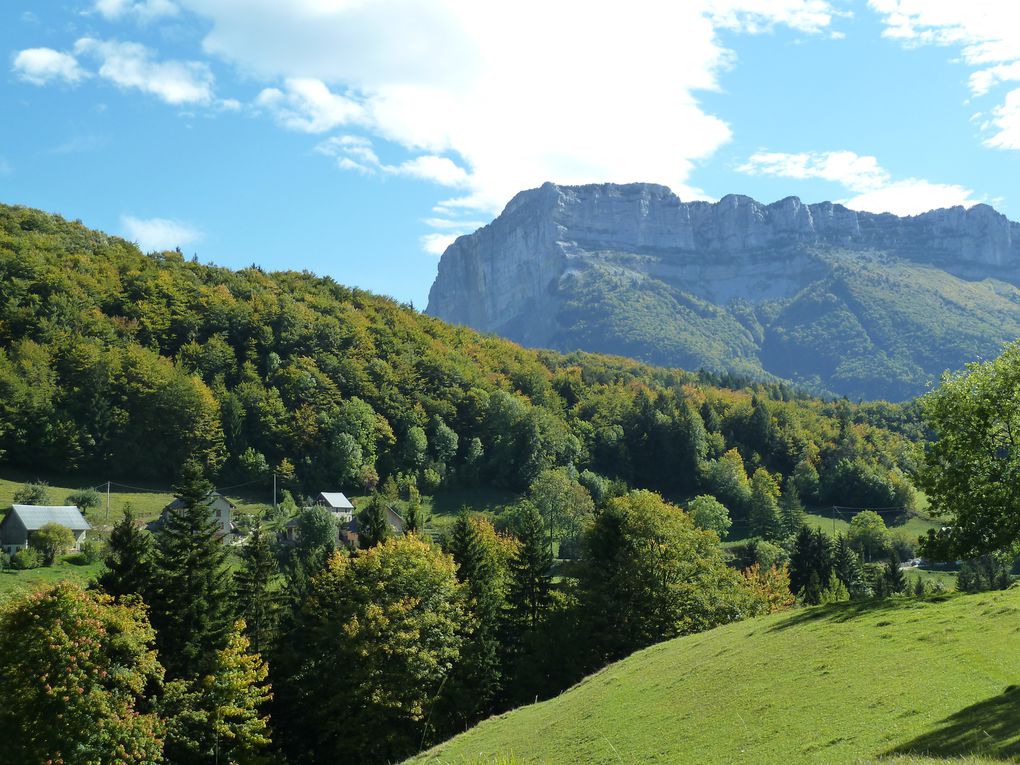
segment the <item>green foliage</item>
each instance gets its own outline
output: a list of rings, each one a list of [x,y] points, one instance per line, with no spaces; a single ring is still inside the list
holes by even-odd
[[[593,500],[588,492],[566,468],[543,470],[529,486],[528,496],[533,505],[539,510],[548,531],[550,547],[555,539],[576,537],[591,521],[595,509]]]
[[[98,580],[99,586],[107,593],[116,598],[134,594],[138,595],[147,601],[151,600],[155,592],[156,576],[153,556],[151,535],[138,525],[129,506],[121,519],[112,529],[105,560],[105,570]]]
[[[718,459],[708,462],[705,483],[710,492],[715,496],[728,508],[742,518],[746,518],[750,509],[751,489],[742,458],[735,448],[729,450]]]
[[[105,546],[101,541],[94,539],[85,539],[79,545],[79,549],[83,560],[88,564],[92,564],[97,563],[104,558]]]
[[[193,457],[212,474],[263,477],[270,464],[290,489],[307,492],[338,483],[368,487],[402,472],[425,485],[480,484],[523,492],[543,470],[576,465],[578,471],[679,497],[712,493],[739,519],[746,518],[746,496],[731,497],[704,477],[706,462],[736,447],[750,471],[760,466],[788,477],[809,444],[818,451],[812,467],[823,475],[835,464],[833,408],[773,382],[751,384],[747,378],[656,369],[622,359],[526,350],[501,340],[443,324],[393,302],[304,273],[212,268],[167,254],[147,256],[121,240],[24,208],[0,207],[0,274],[4,275],[0,317],[0,452],[7,463],[33,470],[108,472],[167,480],[175,467]],[[904,441],[917,436],[908,411],[886,404],[848,408],[857,440],[840,456],[859,461],[885,481],[894,465],[909,468]],[[700,323],[704,333],[680,333],[675,342],[729,356],[731,341],[753,345],[757,312],[741,307],[739,316],[686,297],[674,306]],[[663,327],[667,313],[654,308],[652,326]],[[813,489],[798,486],[805,503],[817,500]]]
[[[922,414],[937,438],[925,452],[918,478],[919,484],[929,497],[932,510],[950,519],[951,528],[931,533],[925,544],[925,554],[939,559],[970,558],[1011,548],[1020,536],[1020,503],[1015,490],[1020,474],[1020,449],[1016,448],[1015,434],[1020,431],[1020,343],[1013,343],[994,361],[968,365],[965,372],[945,375],[940,386],[922,399]]]
[[[72,548],[75,543],[75,538],[71,530],[65,526],[55,523],[46,523],[37,530],[30,534],[28,542],[29,546],[39,551],[42,557],[44,565],[49,566],[53,564],[57,556],[62,555]]]
[[[358,542],[360,549],[367,549],[383,543],[392,536],[392,530],[388,521],[386,507],[379,495],[374,495],[358,517],[358,531],[359,537]]]
[[[901,594],[905,592],[907,587],[907,583],[905,575],[900,567],[901,563],[899,557],[893,550],[886,564],[883,576],[883,591],[886,595]]]
[[[695,525],[701,529],[714,531],[721,539],[725,538],[732,524],[727,508],[713,497],[709,495],[701,495],[696,497],[688,503],[687,511]]]
[[[811,605],[818,604],[824,589],[830,581],[834,568],[832,543],[828,536],[820,529],[812,529],[804,525],[796,537],[790,563],[791,590],[804,602]]]
[[[766,540],[775,541],[785,537],[784,521],[779,504],[780,487],[776,479],[763,468],[758,468],[752,476],[749,509],[749,518],[752,533]]]
[[[976,592],[1007,589],[1011,586],[1013,579],[1011,575],[1012,561],[1010,556],[999,554],[994,555],[988,554],[973,560],[962,562],[957,579],[957,589],[963,592]]]
[[[83,514],[87,514],[89,510],[99,507],[102,501],[102,497],[98,491],[94,488],[88,487],[77,491],[69,495],[65,501],[68,505],[76,506],[81,510]]]
[[[715,534],[697,529],[687,514],[648,491],[636,491],[610,501],[586,537],[584,562],[579,581],[582,612],[592,618],[591,633],[597,657],[613,659],[662,639],[704,630],[755,612],[758,607],[739,574],[725,565]]]
[[[273,718],[286,734],[285,746],[294,761],[388,763],[416,751],[427,731],[430,708],[461,651],[467,604],[452,558],[413,535],[360,551],[354,558],[333,555],[326,570],[313,580],[311,592],[302,607],[293,635],[301,637],[300,646],[283,639],[281,655],[271,665],[278,703]]]
[[[268,668],[257,652],[252,652],[245,634],[248,629],[243,620],[238,620],[228,634],[225,647],[217,652],[207,674],[192,681],[176,680],[167,684],[163,706],[168,725],[165,756],[172,762],[205,763],[229,762],[243,765],[267,762],[264,751],[271,743],[268,717],[260,711],[272,697],[267,679]]]
[[[14,493],[13,498],[13,504],[36,505],[46,506],[50,504],[49,485],[43,481],[30,482],[25,484]]]
[[[162,725],[145,697],[164,674],[152,649],[153,635],[141,603],[114,603],[107,595],[85,590],[75,583],[61,582],[51,588],[9,601],[0,610],[0,735],[4,739],[2,761],[12,763],[62,762],[71,765],[89,765],[101,762],[159,762],[162,756]]]
[[[184,507],[167,511],[156,539],[155,552],[156,588],[150,604],[152,622],[157,631],[157,643],[162,661],[172,679],[190,679],[199,676],[222,647],[229,625],[230,589],[229,575],[225,566],[227,553],[217,536],[219,524],[208,508],[207,501],[212,487],[203,476],[201,466],[195,461],[185,463],[176,489]]]
[[[27,570],[41,567],[44,561],[42,553],[39,550],[32,547],[26,547],[15,552],[11,559],[11,564],[13,568],[21,570]]]
[[[865,597],[870,594],[865,579],[860,557],[853,549],[845,535],[840,534],[836,537],[833,547],[833,570],[835,574],[846,588],[850,596],[855,599]]]
[[[257,520],[250,532],[247,540],[240,551],[241,565],[234,575],[235,610],[244,625],[243,631],[245,639],[249,641],[254,653],[264,653],[271,643],[278,617],[278,604],[277,589],[279,572],[277,561],[272,549],[269,536]]]
[[[513,626],[512,633],[519,636],[536,629],[551,604],[550,589],[552,562],[552,554],[545,542],[544,530],[540,513],[531,502],[522,502],[514,516],[513,527],[518,543],[515,553],[509,560],[509,585],[507,595],[510,621]]]
[[[884,521],[880,515],[872,510],[858,512],[851,520],[848,535],[851,546],[862,554],[866,561],[871,561],[877,557],[882,557],[890,547],[891,537]]]

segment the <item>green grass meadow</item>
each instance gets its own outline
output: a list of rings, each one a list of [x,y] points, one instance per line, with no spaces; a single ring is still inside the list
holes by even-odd
[[[601,671],[556,698],[495,717],[410,762],[431,765],[493,762],[500,756],[521,763],[821,763],[887,763],[903,765],[948,761],[971,763],[1020,761],[1020,587],[1009,591],[914,600],[903,598],[802,609],[734,624],[653,646]]]

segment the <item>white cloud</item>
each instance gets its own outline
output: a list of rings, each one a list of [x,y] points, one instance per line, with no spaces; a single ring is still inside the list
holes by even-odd
[[[922,179],[909,178],[901,181],[892,182],[885,186],[841,201],[846,206],[851,209],[878,213],[887,212],[902,216],[915,215],[935,209],[957,206],[970,207],[982,200],[973,198],[974,191],[958,185],[933,183]]]
[[[121,227],[126,238],[137,243],[142,250],[147,252],[171,249],[177,247],[183,247],[201,239],[202,232],[188,224],[180,221],[162,218],[141,219],[125,214],[121,219]]]
[[[193,104],[210,104],[213,100],[213,76],[208,66],[203,62],[170,60],[166,61],[157,61],[154,52],[141,44],[132,42],[106,41],[85,37],[75,42],[75,53],[91,56],[101,61],[98,75],[123,88],[134,88],[153,95],[172,105]]]
[[[626,5],[567,0],[551,3],[529,0],[498,6],[466,0],[290,0],[178,0],[211,24],[203,48],[255,77],[284,83],[261,93],[256,103],[291,129],[315,133],[350,128],[406,149],[412,159],[386,167],[462,189],[449,206],[496,211],[516,192],[551,180],[563,183],[646,180],[667,184],[688,199],[699,193],[687,184],[694,167],[731,138],[729,126],[700,107],[693,93],[717,88],[717,75],[733,63],[733,54],[720,43],[716,29],[761,33],[781,24],[807,34],[829,30],[835,13],[827,0],[697,0],[667,3],[660,0],[634,0]],[[367,173],[387,172],[349,150],[334,154],[341,167]]]
[[[48,48],[33,48],[19,51],[14,58],[12,69],[19,78],[36,85],[44,85],[56,80],[60,80],[70,83],[76,83],[88,76],[87,72],[81,68],[77,60],[73,55]]]
[[[343,96],[333,94],[322,81],[310,78],[288,78],[286,82],[286,92],[273,88],[267,88],[261,91],[256,99],[256,105],[270,111],[281,124],[289,129],[312,133],[322,133],[360,120],[363,116],[362,107],[356,102]]]
[[[1013,89],[1006,97],[1003,103],[995,108],[989,126],[998,131],[986,140],[986,144],[994,148],[1013,149],[1020,149],[1020,89]]]
[[[171,0],[96,0],[94,8],[100,14],[108,20],[119,20],[125,17],[132,17],[142,23],[146,23],[159,18],[176,16],[179,12],[178,6]]]
[[[862,156],[850,151],[792,153],[759,152],[751,156],[737,171],[753,175],[766,175],[800,180],[817,179],[838,183],[855,195],[838,201],[852,209],[879,213],[889,212],[899,215],[914,215],[934,209],[960,205],[968,207],[979,202],[972,190],[958,185],[934,183],[923,179],[911,178],[894,181],[888,171],[882,168],[874,156]]]
[[[316,148],[319,153],[336,158],[338,166],[342,169],[355,171],[368,175],[379,173],[388,175],[409,177],[433,182],[443,186],[454,187],[467,186],[470,182],[470,176],[464,169],[447,157],[432,155],[422,155],[395,165],[382,162],[372,147],[372,142],[362,136],[344,135],[332,137],[320,143]]]
[[[752,175],[769,175],[803,180],[813,178],[837,182],[853,191],[873,191],[889,183],[889,173],[879,166],[877,159],[872,156],[861,156],[849,151],[836,151],[817,153],[794,153],[758,152],[750,157],[747,162],[736,169],[741,172]]]
[[[984,96],[1001,84],[1020,81],[1020,4],[1006,0],[880,0],[869,0],[869,5],[882,16],[885,26],[884,35],[909,47],[928,45],[959,47],[964,63],[975,69],[968,80],[973,96]],[[984,140],[985,145],[997,148],[1018,149],[1020,145],[1016,131],[1016,102],[1008,99],[994,109],[994,118],[986,122],[986,129],[992,131]]]
[[[421,244],[424,251],[430,254],[438,256],[442,255],[449,245],[455,241],[458,235],[454,234],[430,233],[420,237]]]

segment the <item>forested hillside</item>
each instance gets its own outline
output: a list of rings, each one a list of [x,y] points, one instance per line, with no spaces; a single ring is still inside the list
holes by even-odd
[[[379,480],[403,472],[430,490],[444,484],[477,484],[524,490],[543,469],[562,465],[683,498],[705,490],[727,500],[736,516],[749,503],[748,475],[762,466],[778,485],[793,475],[803,502],[860,505],[909,505],[912,492],[901,471],[910,465],[909,441],[918,434],[911,410],[884,404],[855,405],[805,398],[778,384],[741,387],[730,380],[650,367],[618,358],[533,351],[422,315],[406,306],[305,272],[267,273],[255,266],[237,271],[189,262],[176,252],[145,255],[128,242],[36,210],[5,206],[0,207],[0,460],[37,471],[105,469],[121,476],[170,478],[185,460],[195,456],[212,475],[242,479],[276,473],[298,490],[338,486],[372,489]]]

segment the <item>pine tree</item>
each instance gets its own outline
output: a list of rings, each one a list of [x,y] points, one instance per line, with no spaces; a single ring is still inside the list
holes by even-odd
[[[749,519],[753,534],[767,540],[778,540],[784,536],[784,524],[777,499],[779,495],[779,487],[774,478],[764,468],[758,468],[751,478],[751,488],[750,511]]]
[[[913,591],[915,597],[920,598],[924,597],[927,593],[927,589],[924,582],[919,575],[915,580],[914,584]]]
[[[860,559],[858,555],[851,547],[845,535],[841,534],[836,537],[833,549],[833,564],[835,573],[848,590],[852,598],[859,598],[867,595],[867,588]]]
[[[425,524],[425,515],[421,504],[420,493],[417,489],[417,487],[413,487],[413,491],[409,493],[404,520],[406,533],[419,533],[423,531]]]
[[[171,677],[196,678],[223,645],[229,625],[230,591],[228,573],[225,566],[227,552],[215,536],[220,526],[206,504],[212,488],[196,462],[189,461],[182,469],[180,482],[176,489],[183,506],[167,512],[157,538],[155,559],[158,584],[151,611],[152,621],[156,629],[159,654]]]
[[[779,501],[780,512],[784,531],[788,535],[796,535],[805,522],[805,512],[796,483],[792,477],[787,477],[783,484],[783,489]]]
[[[136,524],[131,508],[127,507],[121,520],[116,523],[112,529],[105,560],[106,571],[98,578],[98,585],[107,593],[116,598],[131,594],[138,594],[144,601],[149,602],[154,594],[155,576],[151,535]]]
[[[250,640],[252,650],[257,653],[263,653],[271,641],[276,624],[278,605],[273,586],[278,575],[277,561],[271,546],[268,534],[262,529],[261,522],[256,521],[248,540],[240,552],[241,566],[234,576],[236,611],[246,625],[245,635]]]
[[[502,660],[504,649],[500,634],[506,602],[506,561],[497,547],[499,541],[489,522],[462,512],[453,527],[448,550],[458,567],[457,578],[466,585],[469,596],[469,607],[476,621],[475,633],[463,651],[463,665],[452,679],[453,687],[450,694],[458,713],[468,723],[481,714],[492,711],[492,705],[502,688]]]
[[[194,763],[246,763],[267,762],[261,755],[271,743],[267,716],[260,711],[272,697],[270,686],[267,681],[268,668],[258,653],[251,651],[243,620],[238,620],[229,632],[224,648],[216,652],[206,675],[191,681],[176,680],[168,683],[164,696],[164,714],[169,718],[165,749],[168,761]]]
[[[790,563],[791,589],[798,594],[803,593],[803,598],[807,603],[816,604],[821,592],[833,573],[833,559],[831,542],[826,534],[820,529],[813,529],[803,526],[796,539]]]
[[[515,531],[520,545],[516,555],[510,559],[510,577],[508,597],[511,621],[516,625],[516,631],[533,630],[538,626],[543,614],[549,608],[552,557],[544,538],[544,529],[541,516],[533,505],[527,502],[516,520]]]
[[[886,587],[886,591],[888,595],[905,593],[907,585],[905,576],[900,568],[900,562],[898,554],[893,550],[887,563],[883,577]]]
[[[361,514],[359,518],[359,548],[367,549],[383,543],[391,536],[391,530],[387,519],[385,506],[379,496],[374,494],[365,510]]]

